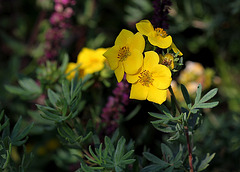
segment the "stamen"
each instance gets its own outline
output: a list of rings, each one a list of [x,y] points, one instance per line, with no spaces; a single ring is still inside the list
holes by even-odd
[[[139,82],[144,86],[145,86],[149,87],[151,84],[152,86],[152,84],[154,80],[152,77],[152,73],[147,70],[145,70],[139,74],[141,75],[137,77],[139,77]]]
[[[120,48],[118,53],[118,57],[116,57],[120,59],[118,60],[121,61],[121,62],[125,60],[126,60],[127,57],[131,55],[130,50],[129,52],[129,47],[125,46],[121,48]]]
[[[161,28],[155,28],[155,30],[157,34],[157,36],[160,36],[164,38],[168,36],[167,35],[166,31],[165,31]]]

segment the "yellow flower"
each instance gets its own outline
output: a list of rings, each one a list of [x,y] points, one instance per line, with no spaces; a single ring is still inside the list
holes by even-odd
[[[164,56],[160,54],[159,56],[160,60],[160,64],[164,65],[170,68],[171,71],[174,67],[174,56],[172,54],[168,53],[167,52]]]
[[[130,99],[146,100],[160,104],[161,104],[166,100],[167,94],[167,89],[170,85],[172,79],[170,70],[166,66],[159,64],[159,57],[157,53],[153,51],[147,51],[149,52],[145,52],[145,56],[142,69],[141,70],[138,74],[134,75],[126,75],[127,81],[132,84],[130,95]]]
[[[138,72],[142,65],[143,61],[143,57],[142,53],[145,47],[145,41],[143,37],[140,33],[136,33],[135,35],[131,32],[127,30],[123,29],[118,36],[115,41],[115,45],[109,49],[104,53],[104,55],[107,59],[112,70],[114,70],[118,83],[119,81],[120,83],[123,78],[124,74],[125,71],[126,73],[127,74],[135,74]]]
[[[160,48],[167,48],[171,46],[172,42],[172,37],[167,35],[166,31],[165,31],[161,28],[155,28],[155,30],[152,24],[151,24],[149,20],[141,20],[140,22],[136,24],[136,27],[138,31],[142,34],[147,36],[149,41],[152,45],[157,46]]]
[[[82,76],[80,77],[84,77],[85,75],[94,73],[100,71],[104,68],[104,63],[105,59],[103,55],[104,52],[106,52],[106,50],[105,48],[101,48],[97,49],[96,50],[87,48],[83,48],[81,52],[78,55],[77,60],[77,64],[81,64],[80,65],[79,69],[83,71]]]
[[[73,79],[77,71],[78,73],[79,71],[79,78],[83,78],[85,75],[94,73],[100,71],[104,68],[105,57],[103,55],[104,51],[105,53],[107,49],[103,48],[95,49],[97,50],[87,48],[83,48],[81,52],[78,55],[77,59],[77,63],[70,62],[67,67],[66,71],[65,72],[67,75],[67,79],[69,80]]]

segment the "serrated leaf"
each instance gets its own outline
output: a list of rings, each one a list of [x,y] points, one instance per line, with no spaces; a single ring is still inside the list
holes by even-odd
[[[169,164],[168,163],[164,161],[152,154],[148,152],[143,152],[144,157],[148,160],[156,164],[160,165],[164,168],[168,166]]]
[[[209,162],[214,158],[215,154],[214,152],[213,154],[209,156],[209,154],[208,152],[204,160],[201,161],[201,163],[198,168],[198,171],[202,171],[208,167],[209,166]]]
[[[191,105],[191,100],[188,92],[186,88],[182,83],[181,86],[181,90],[185,101],[188,107],[191,108],[192,104]]]
[[[199,102],[199,103],[203,103],[209,100],[217,94],[218,88],[213,88],[215,89],[210,90],[208,93],[203,96]]]
[[[220,103],[218,102],[213,102],[209,103],[204,103],[198,104],[196,108],[212,108],[218,105]]]

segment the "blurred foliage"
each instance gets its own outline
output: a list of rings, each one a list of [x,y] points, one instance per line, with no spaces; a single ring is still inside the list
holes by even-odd
[[[79,156],[85,163],[86,157],[96,165],[103,162],[98,161],[104,152],[108,150],[106,143],[112,146],[110,161],[113,169],[113,162],[120,157],[114,157],[115,153],[132,138],[136,140],[134,156],[131,145],[128,150],[121,150],[121,155],[127,159],[119,167],[114,166],[115,170],[119,168],[126,169],[130,163],[133,170],[140,171],[139,162],[145,165],[142,170],[165,168],[177,169],[183,167],[175,162],[184,160],[186,149],[169,143],[166,135],[157,133],[150,122],[155,116],[172,125],[178,118],[173,115],[169,121],[168,114],[155,114],[153,105],[148,103],[140,103],[143,111],[131,114],[136,105],[133,101],[127,111],[129,120],[122,119],[119,132],[127,137],[111,139],[107,136],[103,145],[97,144],[97,140],[105,139],[95,137],[95,143],[91,147],[85,146],[93,142],[89,137],[95,135],[93,129],[100,121],[101,107],[107,102],[107,97],[116,84],[113,78],[104,79],[94,75],[83,85],[89,89],[80,88],[81,82],[72,83],[64,80],[64,72],[68,61],[76,61],[78,54],[83,47],[93,48],[110,47],[123,27],[135,31],[135,23],[142,19],[151,19],[153,12],[151,0],[130,0],[114,1],[108,0],[98,1],[94,0],[80,1],[73,7],[74,17],[70,19],[72,27],[67,30],[57,58],[44,64],[39,64],[39,60],[44,56],[44,52],[46,40],[45,34],[51,26],[49,19],[51,14],[54,10],[54,3],[50,0],[35,0],[8,1],[0,0],[0,49],[1,53],[0,72],[0,109],[6,109],[0,116],[1,123],[0,128],[1,135],[0,152],[1,156],[0,163],[2,169],[7,169],[11,171],[24,171],[28,167],[32,171],[49,171],[53,169],[60,171],[74,171],[80,168]],[[200,157],[198,162],[195,158],[196,166],[200,170],[205,168],[213,157],[207,171],[239,171],[240,131],[240,85],[239,74],[240,62],[239,58],[240,28],[239,18],[240,14],[240,1],[214,0],[210,1],[204,0],[198,1],[182,0],[172,2],[169,19],[169,28],[168,33],[172,35],[175,43],[184,55],[183,63],[188,60],[201,63],[204,67],[213,69],[216,77],[212,82],[212,87],[218,87],[219,106],[212,110],[206,109],[197,114],[201,120],[189,119],[202,124],[193,134],[195,157]],[[186,93],[184,99],[189,103],[185,108],[195,109]],[[171,155],[169,159],[157,158],[166,155]],[[92,153],[86,155],[80,150],[87,150]],[[203,103],[197,108],[210,107]],[[170,105],[169,101],[163,109],[167,109]],[[105,82],[109,85],[107,89],[103,86]],[[95,161],[88,156],[96,156]],[[87,122],[90,116],[94,121]],[[159,140],[168,144],[159,144]],[[203,90],[204,95],[210,90]],[[174,135],[172,139],[176,139],[178,135]],[[215,152],[216,154],[208,154],[208,152]],[[76,114],[69,114],[73,110]],[[144,158],[140,158],[142,151]],[[72,116],[82,117],[76,119]],[[92,107],[89,102],[94,102]],[[150,116],[146,115],[151,110]],[[157,128],[161,129],[158,122]],[[200,158],[204,163],[200,164]],[[174,163],[173,167],[168,165]],[[76,107],[80,102],[81,106]],[[83,93],[76,96],[79,92]],[[85,110],[80,109],[84,106]],[[38,108],[34,104],[38,104]],[[34,154],[34,158],[30,152]]]

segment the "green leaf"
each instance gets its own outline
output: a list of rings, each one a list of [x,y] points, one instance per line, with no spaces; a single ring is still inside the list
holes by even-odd
[[[210,154],[208,152],[204,160],[202,160],[200,165],[199,166],[197,171],[202,171],[206,169],[209,165],[209,162],[214,158],[215,154],[214,152],[212,155],[208,155]]]
[[[125,119],[125,121],[129,121],[130,120],[138,113],[141,108],[141,105],[137,105],[134,109]]]
[[[60,69],[61,73],[65,73],[65,71],[67,67],[69,61],[69,57],[67,53],[64,53],[63,57],[63,61],[61,67],[60,65]]]
[[[181,85],[181,90],[186,103],[189,108],[191,108],[192,105],[190,97],[188,92],[186,88],[182,83]]]
[[[154,103],[154,104],[158,109],[159,110],[163,112],[164,114],[170,118],[172,118],[172,117],[171,113],[165,105],[161,104],[161,105]]]
[[[48,97],[52,105],[54,105],[54,107],[57,107],[56,103],[60,100],[60,99],[59,95],[58,95],[50,89],[48,89]]]
[[[155,124],[151,122],[156,129],[162,132],[169,133],[177,132],[176,131],[176,129],[174,125],[162,124]]]
[[[132,150],[128,152],[123,156],[122,155],[121,160],[124,160],[128,158],[133,154],[134,150]]]
[[[218,88],[216,88],[211,90],[209,92],[203,96],[199,102],[200,103],[201,103],[205,102],[209,100],[217,94]]]
[[[173,159],[173,154],[171,150],[166,144],[162,143],[161,146],[162,155],[163,153],[165,158],[168,162],[171,162]]]
[[[218,105],[220,103],[218,102],[212,102],[210,103],[202,103],[196,106],[198,107],[195,108],[212,108]]]
[[[62,89],[64,97],[66,100],[68,105],[69,105],[71,101],[70,98],[69,82],[68,80],[67,80],[63,80],[62,85]]]
[[[148,112],[150,115],[156,118],[161,119],[169,120],[169,117],[165,115],[157,113],[152,112]]]
[[[164,168],[168,166],[169,164],[166,162],[160,159],[154,155],[148,152],[143,152],[144,157],[148,160],[156,164],[160,165]]]
[[[172,172],[174,170],[174,166],[172,166],[168,167],[168,168],[163,171],[165,172]]]
[[[154,164],[152,165],[147,166],[140,170],[142,171],[139,172],[159,172],[164,168],[166,168],[161,165]]]
[[[126,140],[124,139],[126,138],[121,137],[117,144],[117,145],[114,155],[114,160],[115,164],[119,164],[122,156],[123,156],[124,152],[124,148]]]
[[[128,160],[123,160],[121,161],[121,165],[125,165],[134,163],[136,160],[134,159],[126,159]]]
[[[104,141],[106,148],[106,149],[109,151],[105,153],[105,154],[109,153],[110,155],[111,156],[112,156],[115,149],[114,150],[114,145],[112,143],[110,138],[106,136],[105,135]]]
[[[196,94],[195,103],[196,105],[198,103],[201,97],[202,87],[202,86],[200,83],[197,88]]]
[[[12,144],[15,146],[19,146],[26,142],[27,140],[27,135],[30,131],[33,126],[33,123],[32,123],[26,127],[21,131],[22,117],[20,116],[12,131],[11,136],[10,136]],[[26,139],[22,140],[25,136],[26,138]]]

